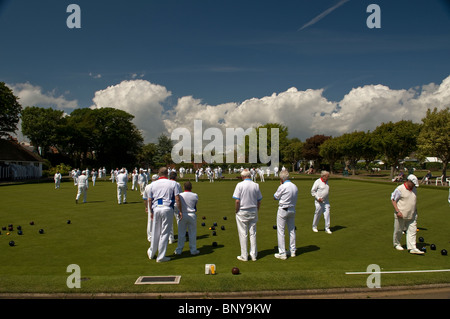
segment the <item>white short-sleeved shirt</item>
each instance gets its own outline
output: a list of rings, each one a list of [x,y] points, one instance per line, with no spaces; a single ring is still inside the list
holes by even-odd
[[[87,187],[88,179],[86,175],[81,175],[79,176],[78,176],[77,180],[78,188]]]
[[[314,183],[311,189],[311,195],[317,200],[322,197],[323,201],[323,202],[328,203],[329,190],[329,186],[327,182],[323,182],[321,178],[318,178]]]
[[[183,191],[185,192],[179,194],[182,207],[182,212],[183,214],[188,213],[196,213],[197,209],[196,205],[197,205],[198,200],[198,196],[197,194],[190,191]]]
[[[282,208],[295,208],[297,202],[298,194],[298,189],[296,185],[289,180],[285,180],[283,184],[279,186],[275,194],[274,193],[274,198],[279,201],[279,207]]]
[[[163,177],[151,183],[144,193],[144,200],[152,200],[152,208],[155,208],[159,206],[163,206],[174,207],[175,199],[176,196],[179,195],[179,190],[178,186],[176,182]]]
[[[127,174],[123,173],[121,173],[117,175],[117,186],[125,186],[127,183],[128,179]]]
[[[251,180],[252,179],[248,178],[237,184],[232,197],[235,199],[240,200],[240,210],[253,210],[257,208],[258,202],[262,200],[262,195],[259,188],[259,185]]]

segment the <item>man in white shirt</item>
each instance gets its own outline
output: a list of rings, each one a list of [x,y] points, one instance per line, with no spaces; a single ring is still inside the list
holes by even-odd
[[[176,183],[180,194],[182,193],[181,185],[177,182],[176,181],[177,179],[177,174],[175,170],[171,170],[169,173],[169,179],[175,181]],[[178,226],[179,218],[179,210],[175,202],[174,209],[174,214],[175,220]],[[175,241],[174,234],[174,227],[172,222],[172,226],[169,237],[169,244],[171,244]]]
[[[60,184],[62,176],[61,175],[59,171],[57,171],[54,176],[55,188],[55,189],[59,189],[60,188]]]
[[[119,206],[123,202],[125,205],[127,202],[127,187],[128,177],[126,173],[125,169],[122,168],[119,172],[116,178],[117,184],[117,196]]]
[[[417,218],[417,209],[416,205],[417,199],[417,192],[416,188],[419,187],[419,181],[415,175],[412,174],[407,177],[407,181],[403,184],[397,187],[391,195],[391,202],[395,210],[393,242],[394,247],[398,250],[404,250],[400,243],[400,238],[401,240],[403,230],[406,229],[406,237],[407,249],[413,254],[423,254],[424,252],[416,248]]]
[[[329,172],[325,171],[321,171],[321,177],[315,181],[311,189],[311,194],[315,199],[315,211],[313,221],[312,228],[314,232],[318,232],[317,228],[319,220],[322,214],[324,215],[325,227],[325,231],[327,234],[331,234],[330,227],[330,205],[328,197],[329,195],[329,187],[328,182],[329,176]]]
[[[291,257],[295,257],[296,251],[295,217],[296,213],[295,207],[297,202],[298,194],[298,189],[296,185],[289,180],[289,174],[287,170],[282,170],[280,174],[280,185],[274,195],[274,199],[279,201],[279,205],[277,213],[277,230],[278,254],[273,255],[277,258],[285,260],[289,254],[286,252],[285,243],[285,228],[287,225],[289,236],[289,249]]]
[[[143,196],[145,208],[145,211],[148,215],[147,230],[147,238],[149,242],[151,242],[152,232],[152,222],[151,213],[150,215],[151,208],[150,207],[152,203],[148,200],[148,195],[150,187],[150,184],[155,181],[158,180],[159,176],[155,173],[151,178],[151,183],[146,185]]]
[[[137,190],[138,173],[137,169],[135,168],[132,173],[132,191]]]
[[[145,187],[146,186],[148,181],[147,180],[146,173],[145,175],[143,169],[140,169],[138,177],[138,182],[140,190],[140,194],[143,195],[143,194]]]
[[[248,169],[244,169],[241,174],[243,181],[237,184],[234,191],[233,196],[235,200],[235,205],[236,219],[241,251],[241,255],[236,257],[239,260],[244,261],[248,261],[248,254],[247,239],[249,236],[250,242],[250,256],[253,261],[256,261],[257,254],[256,231],[256,224],[258,220],[258,213],[262,199],[262,195],[259,188],[259,185],[251,180],[251,174]]]
[[[188,231],[189,237],[189,247],[191,255],[197,255],[199,251],[196,246],[197,224],[197,214],[196,216],[197,209],[198,195],[192,192],[192,183],[188,181],[184,183],[184,192],[180,194],[180,199],[183,209],[182,214],[183,218],[179,220],[178,227],[178,245],[174,253],[177,254],[181,254],[181,253],[185,244],[186,237],[186,231]]]
[[[159,179],[151,183],[148,192],[147,200],[151,201],[150,212],[153,221],[152,230],[152,239],[150,248],[147,252],[150,259],[156,257],[156,262],[165,262],[170,260],[170,258],[165,256],[168,244],[170,231],[172,227],[173,219],[173,209],[175,201],[180,210],[180,219],[182,219],[182,207],[179,196],[179,190],[176,182],[168,179],[168,171],[166,167],[159,168]]]
[[[78,205],[78,201],[80,198],[82,194],[83,196],[83,203],[86,203],[87,199],[87,190],[88,178],[85,171],[82,171],[81,175],[78,176],[77,181],[78,190],[76,198],[76,202]]]

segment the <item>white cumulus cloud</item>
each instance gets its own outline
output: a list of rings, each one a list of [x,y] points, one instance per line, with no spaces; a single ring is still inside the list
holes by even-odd
[[[133,123],[142,131],[145,142],[156,142],[158,136],[166,131],[163,121],[163,109],[162,102],[172,94],[164,86],[156,85],[144,80],[131,80],[129,81],[123,81],[116,85],[107,87],[106,89],[95,92],[93,100],[94,104],[90,108],[98,108],[111,107],[123,110],[135,116]]]
[[[188,128],[193,133],[193,120],[198,119],[203,120],[203,129],[210,127],[217,127],[223,130],[228,127],[235,128],[246,128],[259,126],[270,122],[283,124],[289,128],[289,137],[297,137],[303,140],[315,134],[323,134],[336,136],[357,130],[362,131],[373,130],[379,125],[390,121],[411,120],[419,124],[429,108],[435,108],[441,109],[450,105],[450,75],[439,85],[432,83],[415,88],[395,90],[381,84],[365,86],[354,88],[344,96],[341,101],[331,101],[323,96],[324,89],[309,89],[301,91],[295,88],[291,88],[281,93],[274,93],[270,96],[248,99],[239,104],[235,103],[227,103],[214,106],[202,103],[202,101],[189,96],[180,98],[172,110],[167,113],[164,121],[166,129],[170,133],[173,129],[183,127]]]
[[[10,84],[6,84],[14,93],[19,99],[19,103],[24,107],[29,106],[50,107],[62,110],[73,109],[71,110],[78,108],[78,100],[69,100],[63,95],[57,96],[55,90],[48,92],[43,92],[43,89],[39,86],[33,85],[27,82],[26,83]]]

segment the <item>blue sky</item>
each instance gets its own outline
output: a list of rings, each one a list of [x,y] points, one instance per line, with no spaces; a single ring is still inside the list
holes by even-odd
[[[182,120],[170,118],[181,106],[179,99],[190,97],[197,108],[215,107],[227,103],[235,103],[235,110],[253,98],[261,100],[275,93],[279,95],[294,87],[301,93],[309,90],[320,91],[320,97],[333,104],[334,111],[323,110],[333,115],[340,110],[345,96],[358,87],[381,85],[393,91],[416,89],[411,99],[422,93],[423,87],[433,84],[442,88],[442,83],[450,74],[450,6],[448,1],[389,0],[249,1],[184,0],[172,1],[114,1],[94,0],[48,1],[15,0],[0,2],[0,80],[12,86],[23,102],[40,106],[64,108],[69,114],[76,107],[107,106],[93,101],[96,93],[105,95],[108,87],[118,86],[125,81],[161,87],[169,92],[162,97],[147,97],[163,109],[153,106],[147,107],[154,112],[162,112],[156,116],[159,121],[172,121],[164,126],[168,131]],[[81,9],[81,29],[69,29],[66,25],[67,5],[77,3]],[[372,3],[379,4],[381,11],[381,29],[371,29],[366,26],[367,6]],[[295,134],[303,138],[318,131],[306,129]],[[317,21],[313,20],[334,6],[338,7]],[[281,118],[271,118],[268,111],[267,122]],[[362,129],[361,125],[346,129]],[[345,128],[330,133],[338,134]],[[369,123],[366,129],[373,129]],[[231,122],[227,125],[239,125]]]

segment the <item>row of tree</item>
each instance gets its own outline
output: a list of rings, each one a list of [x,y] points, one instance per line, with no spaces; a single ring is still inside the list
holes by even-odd
[[[0,138],[16,132],[18,121],[22,119],[22,132],[40,152],[41,156],[51,161],[53,165],[64,163],[77,167],[89,166],[93,167],[106,166],[111,167],[128,166],[152,167],[163,163],[167,165],[173,164],[171,156],[173,141],[167,136],[161,133],[157,143],[145,144],[141,133],[132,122],[134,116],[124,111],[113,108],[90,109],[86,108],[75,110],[69,115],[60,110],[55,110],[51,108],[29,107],[22,108],[13,93],[4,83],[0,82]],[[258,127],[256,131],[262,128],[279,128],[279,151],[280,163],[290,163],[293,169],[300,160],[314,161],[315,168],[320,168],[322,163],[328,163],[332,172],[336,163],[342,161],[355,174],[356,163],[362,159],[368,164],[376,159],[382,159],[391,169],[391,176],[401,160],[413,153],[417,156],[437,156],[443,163],[443,172],[445,176],[447,164],[450,160],[450,113],[448,107],[441,110],[428,110],[421,124],[403,120],[398,122],[381,123],[374,131],[357,131],[334,137],[322,135],[312,136],[303,142],[297,138],[288,138],[288,127],[277,123],[271,123]],[[268,153],[270,153],[271,141],[268,137]]]

